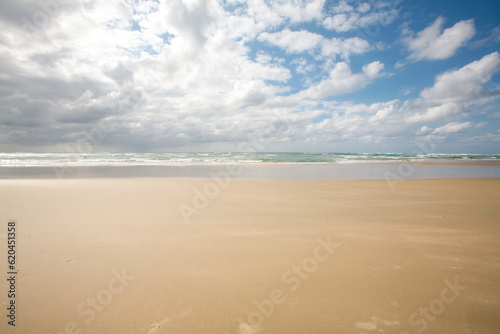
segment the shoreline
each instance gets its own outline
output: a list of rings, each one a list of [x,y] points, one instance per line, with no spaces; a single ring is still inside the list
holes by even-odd
[[[438,178],[495,178],[500,177],[500,162],[493,161],[449,162],[442,161],[438,162],[403,162],[339,163],[302,163],[242,164],[218,164],[173,166],[141,165],[117,166],[60,166],[0,167],[0,179],[49,179],[53,178],[62,179],[85,178],[116,178],[155,177],[178,178],[188,177],[199,178],[209,178],[215,174],[228,174],[231,178],[252,179],[346,179],[415,179]]]

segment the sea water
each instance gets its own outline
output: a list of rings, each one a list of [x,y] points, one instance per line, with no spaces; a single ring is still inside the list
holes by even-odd
[[[447,161],[454,162],[477,161],[500,161],[500,154],[435,154],[381,153],[331,153],[249,152],[183,152],[179,153],[90,153],[86,154],[70,153],[0,153],[0,167],[71,166],[177,166],[200,165],[239,164],[245,165],[250,164],[347,164],[386,162],[418,162]]]

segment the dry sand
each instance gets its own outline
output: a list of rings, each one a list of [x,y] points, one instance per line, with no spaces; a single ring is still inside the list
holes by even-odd
[[[17,222],[17,238],[16,327],[8,326],[6,304],[2,307],[0,333],[257,333],[500,333],[500,179],[461,179],[409,180],[399,183],[393,192],[385,181],[308,180],[284,181],[232,180],[224,189],[207,179],[144,178],[140,179],[0,180],[0,262],[2,273],[7,278],[6,228],[9,219]],[[0,285],[2,302],[6,303],[7,283],[5,278]],[[214,197],[206,201],[197,191],[210,193]]]

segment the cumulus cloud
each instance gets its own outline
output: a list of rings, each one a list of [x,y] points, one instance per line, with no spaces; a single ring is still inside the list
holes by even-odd
[[[434,85],[422,90],[420,97],[402,102],[398,100],[368,104],[331,104],[331,116],[318,123],[308,126],[308,133],[318,141],[325,140],[337,142],[357,138],[361,141],[382,142],[391,138],[399,138],[410,131],[426,140],[439,140],[443,141],[451,135],[467,134],[485,125],[485,123],[477,123],[470,121],[464,121],[474,110],[474,104],[478,103],[477,90],[486,89],[482,86],[491,81],[492,75],[498,71],[498,54],[494,52],[461,68],[446,72],[436,77]],[[349,71],[346,65],[341,65],[332,71],[332,75],[335,79],[326,78],[321,82],[305,91],[312,95],[332,93],[341,89],[333,84],[340,81],[340,77],[344,76],[345,80],[343,87],[347,90],[357,84],[362,85],[372,72],[375,77],[383,74],[383,64],[374,62],[364,66],[363,74],[359,73],[355,74]],[[445,93],[461,85],[469,86],[467,79],[472,83],[473,89],[456,92],[456,96]],[[414,124],[428,124],[412,130]],[[481,136],[482,140],[496,138],[490,135],[489,137]],[[492,102],[493,96],[487,96],[488,101]]]
[[[445,125],[434,130],[433,134],[445,135],[457,133],[466,131],[470,129],[474,128],[474,124],[471,122],[467,122],[461,123],[457,122],[453,122]]]
[[[438,17],[435,22],[423,30],[419,32],[414,36],[413,32],[408,32],[410,35],[403,39],[410,53],[409,58],[416,61],[423,60],[437,60],[449,58],[455,54],[458,49],[466,44],[474,36],[475,32],[474,24],[473,20],[463,20],[448,28],[443,31],[444,17]]]
[[[324,36],[304,30],[296,31],[292,31],[289,29],[285,29],[281,31],[276,33],[269,33],[265,32],[260,35],[258,39],[261,41],[266,41],[270,43],[278,46],[284,49],[288,52],[293,53],[298,53],[313,49],[322,41],[323,37]]]
[[[348,60],[351,55],[362,54],[371,50],[371,45],[365,40],[358,37],[354,37],[345,39],[337,38],[326,38],[319,34],[310,32],[306,30],[292,31],[288,28],[275,33],[271,33],[263,32],[258,38],[259,41],[267,42],[277,46],[285,50],[289,53],[301,53],[306,51],[320,55],[324,57],[329,57],[335,59],[339,54],[344,60]]]
[[[299,1],[290,2],[284,1],[279,1],[271,2],[272,7],[279,13],[282,17],[287,18],[293,23],[308,22],[314,20],[320,19],[323,15],[323,8],[326,0],[317,0],[307,1],[301,0]]]
[[[423,89],[419,98],[412,102],[413,113],[407,117],[407,121],[411,123],[416,123],[433,121],[459,115],[466,111],[472,112],[474,105],[481,105],[499,95],[499,92],[491,92],[490,95],[484,85],[491,80],[492,76],[500,70],[500,53],[494,52],[461,68],[449,71],[437,76],[433,86]]]
[[[424,126],[420,128],[416,133],[417,136],[423,136],[431,134],[433,131],[433,129],[427,126]]]
[[[359,12],[364,13],[368,12],[371,8],[370,4],[368,3],[362,3],[357,7],[359,8],[357,8]]]
[[[327,18],[323,21],[323,25],[330,30],[335,30],[341,32],[345,32],[353,29],[357,27],[357,23],[359,22],[359,15],[355,14],[347,16],[349,15],[342,13]]]
[[[309,125],[306,130],[306,137],[312,140],[320,142],[324,141],[337,142],[351,141],[354,139],[367,143],[378,143],[388,139],[400,136],[404,133],[405,129],[398,114],[399,105],[397,100],[394,101],[373,103],[368,105],[364,104],[338,104],[334,105],[330,117],[325,118],[322,122]]]
[[[374,61],[376,62],[373,62],[363,66],[363,72],[366,74],[367,78],[371,78],[372,79],[376,78],[380,75],[384,68],[384,64],[378,61]]]
[[[393,22],[397,18],[399,14],[398,10],[389,6],[383,9],[378,8],[374,8],[368,3],[360,3],[357,8],[355,8],[344,1],[335,6],[332,11],[334,14],[325,18],[322,23],[325,28],[329,30],[333,30],[339,32],[346,32],[358,29],[380,28]]]
[[[292,61],[293,66],[294,64],[295,66],[295,71],[298,73],[305,75],[309,74],[311,72],[316,70],[317,66],[313,63],[308,62],[308,60],[304,58],[297,58]]]
[[[335,38],[327,39],[323,39],[321,45],[321,55],[326,57],[330,57],[334,58],[339,54],[344,60],[348,60],[351,55],[363,54],[371,50],[372,46],[365,40],[356,36],[351,38],[343,39]]]
[[[435,143],[437,141],[442,142],[448,138],[451,137],[457,138],[457,135],[468,133],[483,126],[484,123],[475,124],[474,122],[451,122],[446,124],[435,129],[431,128],[427,126],[423,126],[421,129],[416,132],[416,135],[427,140],[431,141]]]
[[[308,88],[299,94],[305,98],[317,99],[349,93],[363,88],[373,80],[381,75],[384,68],[383,64],[377,61],[366,65],[363,68],[363,72],[354,74],[347,63],[343,62],[337,63],[326,78]]]
[[[340,1],[337,5],[332,8],[332,11],[335,13],[339,13],[352,12],[354,9],[354,7],[348,4],[347,1]]]
[[[498,92],[484,94],[500,62],[498,53],[493,53],[466,66],[443,73],[415,99],[379,101],[368,94],[366,104],[345,100],[343,95],[361,91],[383,77],[388,78],[384,64],[379,60],[374,38],[337,34],[375,25],[384,26],[397,18],[398,13],[391,4],[381,7],[373,2],[341,2],[333,5],[322,0],[298,1],[231,0],[225,1],[205,0],[139,1],[103,0],[64,2],[42,27],[32,19],[44,10],[36,0],[25,0],[21,2],[3,1],[0,6],[0,147],[12,150],[65,150],[84,146],[77,143],[93,138],[99,142],[92,150],[121,150],[132,151],[171,150],[237,149],[266,129],[271,129],[267,135],[270,142],[289,143],[287,148],[296,149],[298,143],[324,144],[351,141],[367,143],[383,141],[416,132],[417,123],[422,134],[431,135],[473,130],[476,125],[464,129],[465,120],[445,127],[443,118],[462,115],[474,103],[491,103]],[[273,125],[277,122],[287,123],[279,132]],[[332,30],[312,29],[315,24]]]
[[[257,0],[244,3],[234,2],[232,10],[225,10],[218,2],[209,0],[155,2],[96,1],[89,7],[78,2],[50,17],[50,24],[25,33],[18,24],[23,20],[8,20],[2,15],[0,23],[4,29],[0,34],[1,43],[0,68],[3,80],[9,84],[0,84],[2,142],[28,146],[65,144],[84,139],[90,133],[103,133],[99,149],[116,148],[138,150],[180,147],[187,144],[202,147],[211,143],[244,141],[256,131],[269,125],[279,108],[264,106],[290,89],[286,84],[292,72],[279,57],[261,52],[254,59],[245,43],[285,22],[295,23],[321,19],[324,1],[268,2]],[[297,43],[310,40],[312,33],[304,30],[302,40],[294,40],[293,31],[285,29],[282,35],[289,34],[291,53],[307,49],[307,44],[297,49]],[[28,20],[43,10],[35,0],[24,4],[31,9],[22,14]],[[5,13],[18,11],[14,5],[2,4]],[[288,99],[292,109],[301,107],[301,102]],[[11,34],[23,34],[25,38],[10,40]]]
[[[415,123],[430,122],[443,119],[447,117],[455,116],[460,114],[463,110],[461,105],[454,103],[444,103],[437,106],[429,107],[423,110],[411,115],[406,118],[409,123]]]
[[[436,102],[454,102],[472,98],[480,94],[484,84],[491,80],[493,74],[500,70],[500,55],[497,51],[485,56],[481,59],[473,62],[459,69],[448,71],[438,76],[433,87],[424,89],[421,94],[421,97],[426,100]]]

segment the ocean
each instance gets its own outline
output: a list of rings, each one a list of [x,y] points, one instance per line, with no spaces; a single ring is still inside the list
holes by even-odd
[[[194,177],[209,178],[215,175],[225,174],[237,167],[238,172],[230,175],[235,178],[288,179],[396,179],[421,178],[448,178],[452,177],[471,178],[500,177],[500,154],[409,154],[387,153],[292,153],[252,152],[247,153],[235,152],[218,153],[212,152],[185,152],[183,153],[91,153],[87,154],[65,153],[0,153],[0,179],[33,178],[140,177]],[[442,165],[419,165],[418,162],[453,162],[462,164]],[[497,163],[485,165],[463,163],[464,162],[492,161]]]
[[[289,153],[267,152],[251,152],[247,153],[235,152],[218,153],[214,152],[197,152],[193,153],[186,152],[182,153],[91,153],[87,154],[69,153],[0,153],[0,167],[31,167],[42,166],[47,167],[56,166],[189,166],[193,165],[256,164],[347,164],[382,162],[402,162],[451,161],[455,162],[466,161],[500,161],[500,154],[433,154],[367,153]]]

